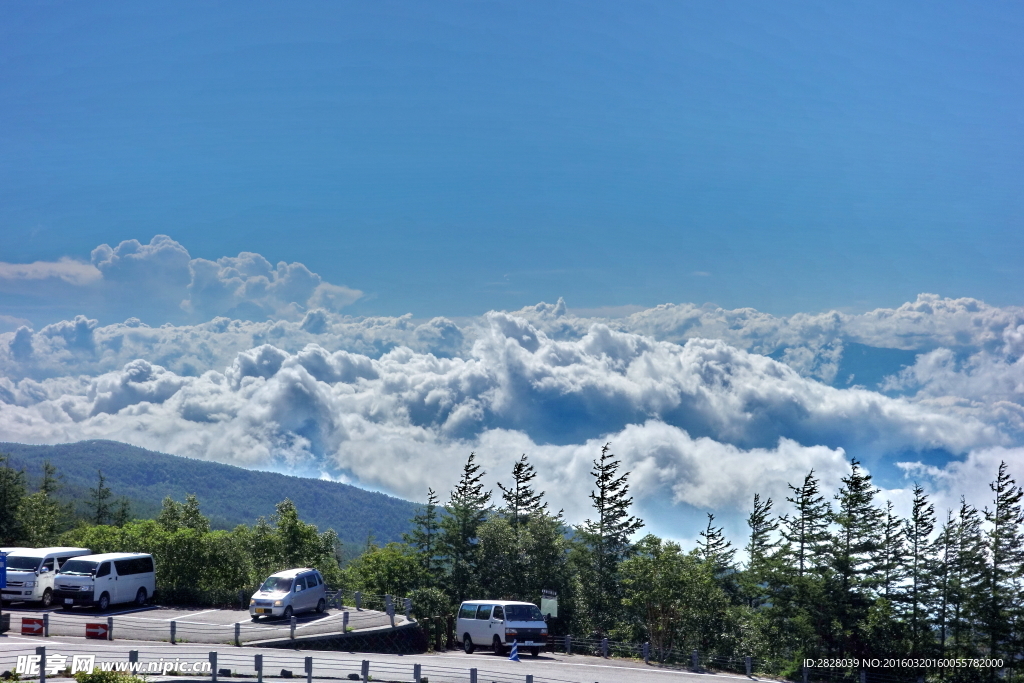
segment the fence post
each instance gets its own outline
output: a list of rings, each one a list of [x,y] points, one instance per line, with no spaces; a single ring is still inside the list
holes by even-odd
[[[643,656],[645,664],[649,664],[650,648],[650,643],[646,641],[643,645]]]
[[[43,637],[49,637],[49,612],[43,614]]]
[[[362,660],[361,668],[361,672],[362,678],[363,683],[368,683],[369,677],[369,668],[370,662],[367,660]]]
[[[357,611],[361,611],[361,592],[357,590],[354,594],[355,604]]]
[[[110,642],[114,639],[113,634],[113,617],[107,617],[107,638]]]
[[[310,655],[309,657],[305,657],[305,668],[307,683],[312,683],[313,659]]]
[[[421,664],[414,664],[414,668],[413,675],[414,683],[421,683],[421,678],[422,678],[421,674],[422,672],[421,668]]]
[[[395,628],[395,611],[393,599],[392,595],[385,595],[385,610],[390,619],[391,628]]]
[[[527,674],[525,683],[533,683],[534,679],[532,674]]]
[[[263,683],[263,654],[257,654],[254,658],[254,667],[257,673],[257,683]]]
[[[176,644],[176,621],[172,620],[170,623],[170,642],[172,645]]]
[[[477,673],[477,669],[475,668],[471,668],[470,671],[470,683],[478,683]]]
[[[746,674],[748,677],[752,675],[752,657],[746,655],[745,662]]]
[[[411,621],[411,613],[413,605],[411,598],[404,598],[403,604],[404,608],[405,617],[407,621]]]
[[[343,615],[343,634],[347,633],[348,629],[349,619],[349,612],[344,610]]]
[[[46,646],[36,647],[36,655],[40,658],[39,671],[40,678],[39,679],[40,683],[46,683]]]
[[[447,638],[446,649],[450,649],[454,648],[455,642],[455,621],[453,615],[447,615]]]
[[[290,639],[293,640],[295,639],[295,632],[296,628],[297,618],[293,615],[290,619]]]
[[[608,638],[602,638],[601,644],[602,652],[602,656],[607,659],[609,655],[609,649]]]
[[[567,656],[572,654],[572,636],[567,634],[565,637],[565,642],[566,652]]]
[[[692,668],[695,670],[699,668],[699,656],[698,652],[695,648],[691,654],[691,660]]]
[[[129,664],[133,664],[138,662],[138,650],[129,650]]]
[[[218,674],[217,659],[217,652],[212,650],[209,654],[209,660],[211,664],[211,670],[212,682],[216,683]]]
[[[240,648],[240,631],[241,623],[235,623],[234,628],[234,635],[235,645]]]
[[[434,633],[434,647],[435,651],[441,651],[442,647],[442,633],[444,626],[444,621],[443,617],[438,617],[435,619],[436,623]]]

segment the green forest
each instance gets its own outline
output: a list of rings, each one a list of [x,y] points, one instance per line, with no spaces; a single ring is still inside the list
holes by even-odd
[[[1024,494],[1003,463],[993,475],[991,503],[979,510],[965,502],[940,517],[923,489],[916,485],[910,517],[896,516],[891,503],[883,504],[869,474],[853,459],[836,495],[827,498],[813,470],[793,484],[784,502],[753,495],[744,539],[728,539],[710,513],[696,548],[686,551],[674,542],[642,533],[643,521],[633,515],[628,476],[607,444],[593,461],[590,519],[570,526],[534,486],[536,472],[524,454],[495,492],[486,490],[474,453],[469,455],[458,482],[443,501],[432,489],[403,541],[377,545],[371,538],[358,547],[342,546],[335,534],[302,521],[292,501],[281,501],[272,516],[229,530],[212,530],[194,495],[181,502],[166,498],[155,520],[133,520],[100,479],[84,503],[90,517],[68,520],[69,509],[53,497],[58,475],[49,464],[36,490],[29,494],[24,473],[0,462],[0,526],[3,545],[60,543],[105,551],[149,551],[157,557],[160,598],[232,602],[271,572],[291,566],[316,566],[334,588],[412,597],[420,617],[451,614],[462,599],[519,599],[539,604],[542,589],[558,591],[558,616],[549,622],[553,634],[650,643],[654,660],[696,649],[706,657],[752,656],[773,674],[797,676],[804,659],[898,658],[905,668],[957,680],[988,679],[996,669],[934,667],[929,659],[996,659],[1010,672],[1018,668],[1024,639]]]

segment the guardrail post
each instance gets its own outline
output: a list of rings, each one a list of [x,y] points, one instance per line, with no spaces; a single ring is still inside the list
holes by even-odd
[[[385,595],[385,611],[390,619],[391,627],[394,628],[395,626],[395,621],[394,617],[395,611],[392,595]]]
[[[357,611],[361,611],[361,591],[355,591],[354,596],[355,604]]]
[[[234,628],[234,638],[236,647],[240,647],[240,631],[241,623],[235,623]]]
[[[602,655],[604,658],[608,658],[609,654],[609,647],[608,638],[606,637],[602,639],[601,643]]]
[[[172,645],[176,644],[176,621],[172,620],[170,623],[170,642]]]
[[[46,683],[46,646],[36,647],[36,654],[39,658],[40,663],[39,666],[40,683]]]
[[[212,650],[209,654],[209,660],[211,664],[211,670],[212,682],[216,683],[217,679],[218,672],[217,663],[217,652]]]
[[[413,605],[411,598],[404,598],[404,602],[403,602],[405,617],[407,621],[411,621],[411,613]]]
[[[361,669],[361,674],[363,683],[368,683],[369,679],[369,668],[370,662],[367,660],[362,660]]]
[[[295,632],[296,628],[297,618],[293,615],[290,619],[290,639],[295,640]]]
[[[752,657],[746,655],[745,660],[745,664],[746,674],[748,677],[752,675]]]
[[[305,667],[306,677],[307,683],[312,683],[313,661],[313,657],[309,656],[305,658]]]
[[[43,637],[49,637],[49,613],[43,613]]]
[[[414,683],[421,683],[421,664],[414,664],[414,668],[413,675]]]
[[[257,673],[257,683],[263,683],[263,654],[257,654],[254,658],[254,667]]]
[[[527,674],[526,677],[526,682],[524,683],[533,683],[534,679],[532,674]]]
[[[572,639],[571,635],[565,635],[565,642],[566,654],[571,656],[572,652]]]
[[[477,670],[476,668],[471,668],[470,671],[470,683],[478,683]]]
[[[107,617],[107,638],[110,642],[114,639],[113,634],[113,617]]]
[[[650,648],[650,643],[646,641],[643,645],[643,657],[645,664],[649,664]]]
[[[133,664],[138,662],[138,650],[129,650],[129,664]],[[136,672],[132,672],[133,674]]]
[[[698,652],[695,648],[691,654],[691,664],[693,669],[699,669],[699,656]]]

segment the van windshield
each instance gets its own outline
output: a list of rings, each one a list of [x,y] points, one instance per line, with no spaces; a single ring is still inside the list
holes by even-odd
[[[34,571],[40,567],[41,557],[37,557],[17,556],[7,556],[7,569],[11,570],[28,571]]]
[[[291,590],[293,580],[290,578],[270,576],[263,584],[260,588],[260,591],[265,592],[287,592]]]
[[[62,574],[83,575],[92,575],[96,570],[98,563],[93,561],[72,559],[65,562],[60,568],[58,573]]]
[[[534,605],[505,605],[505,612],[507,621],[544,621],[543,616],[539,608]]]

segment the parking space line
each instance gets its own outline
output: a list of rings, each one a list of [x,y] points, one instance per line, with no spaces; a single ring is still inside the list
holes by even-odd
[[[183,618],[190,618],[195,617],[199,615],[208,613],[222,611],[218,609],[211,609],[195,613],[186,613]],[[172,617],[167,619],[162,619],[164,621],[182,620],[182,617]]]

